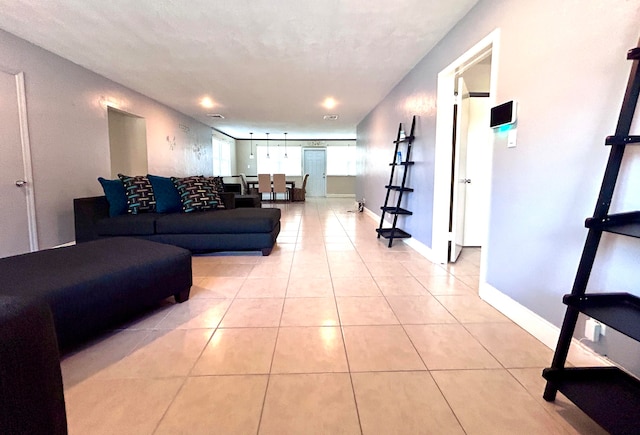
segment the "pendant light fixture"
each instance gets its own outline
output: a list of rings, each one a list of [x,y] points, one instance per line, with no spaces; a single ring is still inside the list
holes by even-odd
[[[270,158],[269,149],[269,133],[266,133],[267,139],[267,152],[266,157],[269,158]]]
[[[288,133],[286,132],[284,133],[285,137],[285,152],[284,157],[285,159],[288,158],[287,151],[287,135]]]
[[[252,132],[250,133],[251,139],[251,150],[249,158],[252,159],[254,159],[253,148],[253,134]]]

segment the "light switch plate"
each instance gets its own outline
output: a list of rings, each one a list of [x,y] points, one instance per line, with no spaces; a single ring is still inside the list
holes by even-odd
[[[516,143],[517,129],[514,128],[509,130],[507,140],[507,147],[510,148],[516,147]]]

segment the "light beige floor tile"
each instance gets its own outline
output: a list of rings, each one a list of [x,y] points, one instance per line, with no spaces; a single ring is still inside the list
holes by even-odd
[[[327,252],[327,254],[330,252],[354,252],[355,254],[355,248],[353,244],[349,241],[348,242],[338,243],[327,243],[325,244],[325,248]]]
[[[456,276],[465,275],[470,275],[479,276],[479,265],[468,262],[463,261],[459,261],[455,263],[449,263],[446,268],[450,273]]]
[[[190,373],[193,375],[251,374],[265,374],[269,373],[277,336],[277,328],[241,328],[235,329],[217,329]]]
[[[260,262],[254,266],[252,270],[248,276],[251,278],[288,278],[291,270],[291,263],[287,261],[282,262]]]
[[[415,259],[407,261],[402,261],[401,263],[405,269],[409,271],[411,275],[416,276],[442,276],[447,275],[447,271],[437,264],[435,264],[428,260],[424,259]]]
[[[277,238],[277,242],[281,244],[295,244],[297,241],[297,236],[288,236],[281,234],[279,234]]]
[[[394,261],[388,261],[370,262],[366,261],[366,265],[370,272],[373,277],[407,277],[411,275],[407,269],[400,262]]]
[[[186,382],[160,423],[156,434],[213,434],[217,433],[230,434],[255,434],[258,428],[263,400],[267,382],[267,376],[257,376],[213,376],[188,378]]]
[[[478,294],[473,289],[452,275],[444,275],[440,276],[419,276],[415,278],[433,295],[467,295]]]
[[[336,277],[332,276],[332,279],[335,296],[383,296],[376,283],[372,277]]]
[[[522,369],[509,369],[509,371],[529,392],[538,402],[550,412],[551,416],[567,430],[567,433],[576,434],[605,435],[608,433],[603,429],[563,395],[558,393],[554,402],[548,402],[542,397],[546,382],[542,376],[542,372],[543,368],[526,368]]]
[[[340,318],[341,325],[383,325],[398,324],[399,322],[393,311],[384,297],[337,297],[336,302]]]
[[[323,374],[272,375],[268,386],[262,418],[260,425],[259,434],[263,435],[302,434],[308,435],[321,434],[360,434],[358,418],[349,375],[345,373],[331,373]]]
[[[203,261],[196,261],[196,257],[193,257],[192,266],[192,274],[194,278],[199,278],[203,277],[210,276],[210,270],[213,264]]]
[[[258,251],[250,252],[239,252],[232,251],[228,252],[224,252],[208,254],[204,254],[203,258],[207,259],[213,263],[222,264],[256,264],[260,258],[262,254]]]
[[[284,298],[286,293],[288,282],[288,278],[247,278],[242,285],[236,297],[239,298]]]
[[[284,304],[284,308],[280,326],[331,326],[338,325],[339,323],[335,300],[334,298],[287,298]]]
[[[517,325],[510,323],[506,324],[500,323],[486,323],[484,324],[466,324],[465,326],[474,337],[496,358],[507,368],[542,367],[550,365],[554,352]]]
[[[327,261],[313,262],[302,262],[298,261],[294,257],[290,276],[291,280],[304,278],[315,279],[321,278],[326,279],[330,277],[329,267]]]
[[[216,276],[208,277],[200,281],[198,285],[194,285],[191,290],[190,298],[234,298],[245,281],[246,278]]]
[[[156,329],[183,329],[206,328],[216,328],[233,300],[229,299],[205,299],[198,299],[190,300],[181,304],[177,304],[158,325]]]
[[[343,330],[346,350],[351,372],[376,371],[422,370],[426,369],[414,347],[401,326],[393,325],[389,326],[344,326]]]
[[[88,344],[87,346],[72,353],[66,355],[61,358],[61,369],[63,377],[65,389],[74,385],[97,374],[121,360],[132,352],[148,335],[150,331],[142,330],[123,330],[104,335]]]
[[[280,329],[273,360],[272,373],[308,373],[331,372],[344,372],[348,371],[342,334],[339,327],[287,327]]]
[[[168,378],[164,379],[116,379],[104,380],[92,379],[81,383],[65,392],[65,400],[69,434],[90,434],[94,435],[130,434],[135,435],[152,434],[160,420],[183,383],[185,378]]]
[[[205,347],[214,330],[206,329],[178,330],[160,330],[151,332],[133,352],[98,373],[93,377],[103,379],[144,378],[153,378],[187,376]]]
[[[429,373],[425,372],[378,372],[376,373],[354,373],[352,377],[363,434],[465,434]]]
[[[471,295],[455,295],[453,296],[435,296],[438,301],[461,323],[499,322],[511,323],[509,319],[478,297]]]
[[[424,324],[447,323],[457,323],[457,321],[434,297],[430,296],[387,296],[387,300],[391,306],[397,317],[402,324]]]
[[[447,401],[456,415],[466,433],[473,434],[555,434],[564,433],[562,426],[554,420],[544,408],[504,369],[495,370],[459,370],[436,371],[431,373]]]
[[[302,297],[333,297],[333,289],[331,279],[328,277],[318,278],[292,277],[289,282],[286,296],[295,298]]]
[[[330,263],[330,272],[332,278],[339,277],[371,277],[371,274],[368,269],[363,262],[359,261],[355,262],[346,262],[335,263]]]
[[[390,277],[386,276],[382,277],[378,276],[374,278],[382,293],[386,296],[397,296],[404,295],[408,296],[413,295],[429,295],[429,293],[416,278],[407,276],[408,277]]]
[[[439,325],[409,325],[405,327],[407,333],[429,370],[466,369],[501,368],[501,364],[460,324],[441,324]]]
[[[279,325],[284,299],[274,298],[263,298],[261,299],[237,299],[232,303],[219,326],[225,328],[242,327],[275,327]]]
[[[210,267],[208,271],[209,275],[213,276],[236,277],[247,277],[251,272],[254,267],[254,264],[215,264]]]
[[[302,250],[296,250],[294,256],[294,263],[327,263],[327,257],[324,245],[308,247],[307,246],[298,244],[297,246],[303,246]]]
[[[333,263],[348,262],[362,262],[362,259],[357,251],[333,251],[327,250],[327,257],[330,267]]]
[[[455,275],[458,279],[467,285],[476,293],[478,292],[479,288],[479,275]]]

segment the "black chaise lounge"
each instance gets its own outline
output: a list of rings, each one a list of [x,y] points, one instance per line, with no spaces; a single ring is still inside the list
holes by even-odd
[[[174,246],[134,238],[116,237],[60,248],[46,250],[0,259],[0,294],[47,302],[52,312],[59,346],[62,350],[83,341],[158,302],[171,296],[178,302],[187,301],[192,282],[191,253],[187,250]]]

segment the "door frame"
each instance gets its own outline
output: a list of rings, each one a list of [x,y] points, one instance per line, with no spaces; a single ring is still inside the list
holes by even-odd
[[[26,206],[30,252],[39,250],[37,227],[33,175],[30,140],[28,122],[24,72],[18,72],[2,71],[15,77],[17,100],[17,105],[19,118],[20,138],[22,153],[23,168],[24,178],[27,182],[24,187],[26,190]]]
[[[453,146],[451,136],[453,121],[455,81],[456,77],[491,53],[492,59],[490,77],[490,106],[494,106],[496,102],[500,36],[500,29],[496,29],[489,34],[440,72],[437,78],[437,103],[434,175],[434,192],[433,215],[432,248],[433,261],[443,264],[448,264],[448,249],[450,238],[449,226],[451,189],[451,159]],[[485,261],[487,254],[487,244],[483,243],[481,254],[480,281],[486,277],[486,268]],[[487,171],[491,172],[492,168],[488,166]]]
[[[302,147],[302,177],[304,177],[304,174],[308,173],[307,169],[305,166],[306,159],[305,161],[306,151],[324,151],[324,191],[322,197],[326,197],[327,193],[326,194],[327,188],[327,180],[326,176],[327,170],[327,151],[326,147]]]

